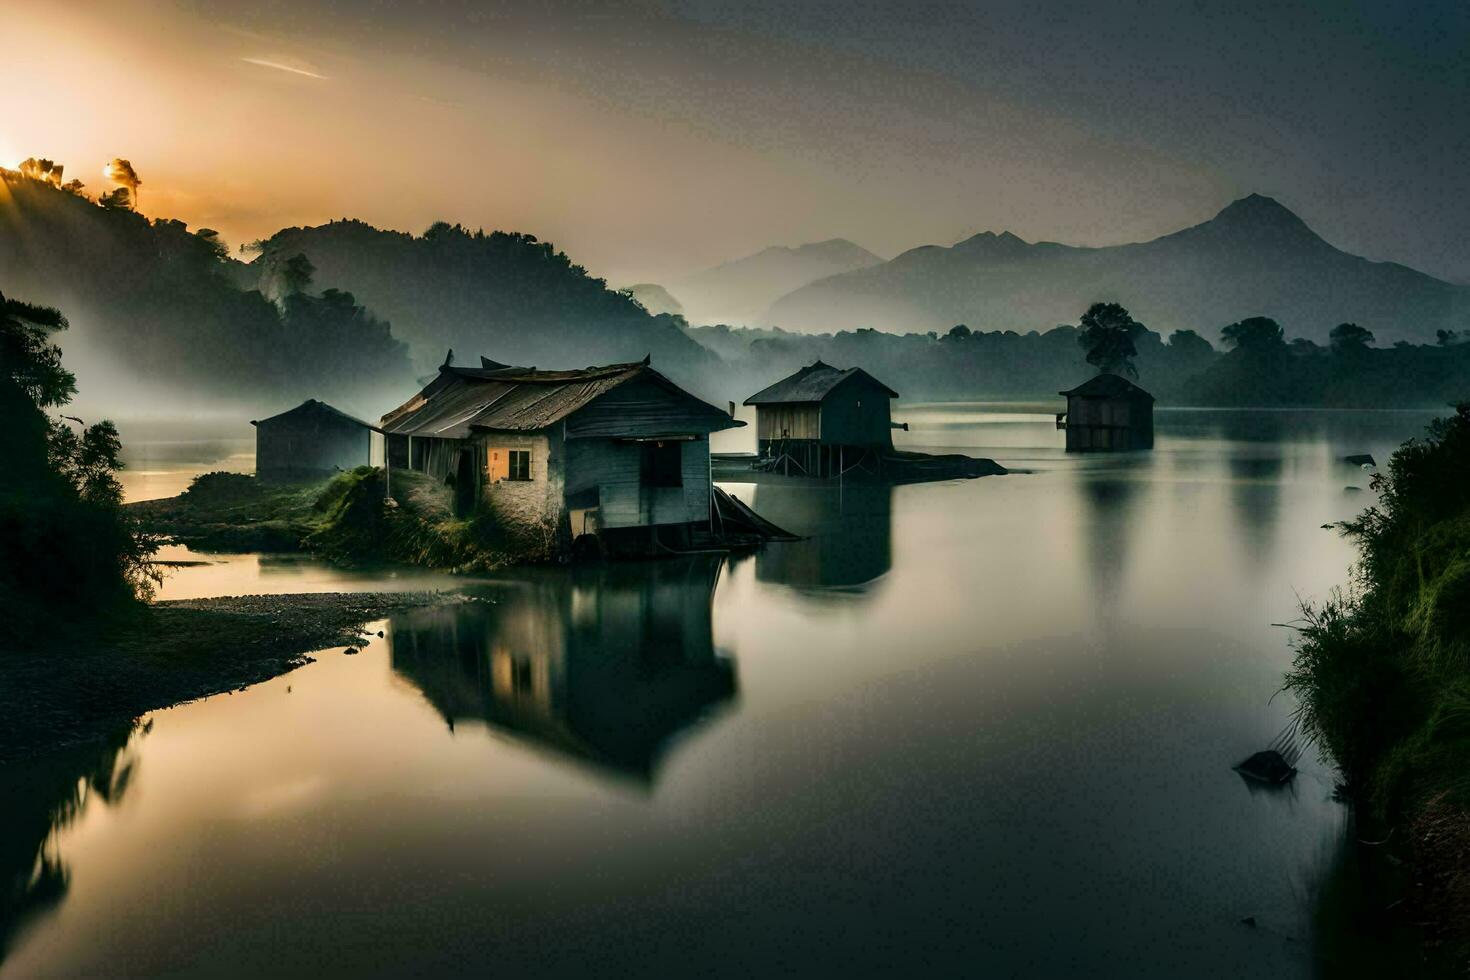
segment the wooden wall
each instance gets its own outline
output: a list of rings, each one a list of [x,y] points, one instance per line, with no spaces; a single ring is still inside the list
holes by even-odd
[[[565,493],[572,494],[595,487],[599,493],[601,527],[615,528],[702,522],[709,518],[710,496],[709,453],[707,437],[698,437],[681,443],[681,487],[654,488],[642,485],[641,471],[642,449],[639,443],[605,439],[568,439],[567,444]]]
[[[757,440],[804,439],[818,439],[821,435],[821,419],[820,408],[816,403],[806,404],[757,405]]]

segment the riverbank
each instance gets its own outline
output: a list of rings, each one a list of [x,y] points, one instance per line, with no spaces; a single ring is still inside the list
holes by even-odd
[[[360,644],[366,625],[396,610],[446,602],[442,593],[328,593],[230,597],[161,602],[128,610],[86,628],[58,624],[56,635],[43,647],[0,655],[6,682],[0,686],[0,765],[56,748],[106,737],[146,712],[252,685],[311,662],[310,652]]]
[[[1432,423],[1425,438],[1404,443],[1373,483],[1381,502],[1341,526],[1358,546],[1359,560],[1351,587],[1318,606],[1306,606],[1296,657],[1286,685],[1299,698],[1306,731],[1329,752],[1341,772],[1345,790],[1366,817],[1389,828],[1383,843],[1410,863],[1413,880],[1410,915],[1462,970],[1470,967],[1470,757],[1470,405],[1461,405],[1454,416]]]
[[[321,481],[279,484],[238,473],[209,473],[196,478],[182,495],[127,505],[145,530],[200,552],[311,553],[344,567],[396,563],[459,572],[487,572],[511,565],[544,561],[547,557],[545,541],[510,540],[490,513],[465,519],[454,517],[450,489],[415,471],[394,471],[390,500],[382,469],[364,466]]]

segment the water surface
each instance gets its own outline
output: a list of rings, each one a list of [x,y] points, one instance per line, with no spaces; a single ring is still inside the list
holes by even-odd
[[[1295,784],[1278,793],[1254,790],[1229,769],[1286,725],[1292,706],[1279,689],[1296,602],[1344,581],[1352,549],[1322,524],[1349,517],[1368,502],[1367,474],[1339,459],[1365,450],[1380,459],[1426,420],[1413,413],[1160,412],[1157,450],[1147,455],[1064,457],[1050,414],[1017,406],[911,406],[907,445],[989,455],[1024,474],[899,488],[779,481],[727,486],[775,522],[812,537],[733,562],[706,558],[456,579],[417,571],[345,574],[305,558],[221,557],[171,576],[164,596],[457,585],[476,601],[393,617],[357,656],[325,650],[315,664],[245,691],[159,712],[115,743],[1,772],[5,874],[18,897],[0,918],[0,975],[314,972],[328,975],[816,972],[1159,976],[1382,974],[1399,952],[1373,930],[1346,815],[1323,764],[1308,757]]]

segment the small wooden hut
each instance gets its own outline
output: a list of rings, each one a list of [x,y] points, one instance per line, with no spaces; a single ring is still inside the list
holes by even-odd
[[[756,407],[758,451],[762,459],[780,459],[784,467],[811,476],[835,475],[843,466],[871,453],[881,454],[892,449],[891,400],[900,395],[861,368],[839,369],[819,360],[747,398],[743,404]]]
[[[390,471],[405,467],[455,485],[455,511],[465,515],[484,502],[507,524],[551,531],[561,549],[585,534],[595,535],[607,546],[686,546],[695,526],[708,527],[713,507],[708,434],[745,424],[683,390],[650,367],[646,361],[558,372],[508,366],[485,360],[479,369],[445,366],[419,394],[382,418]]]
[[[250,421],[256,429],[256,471],[259,478],[278,480],[310,477],[372,464],[373,434],[380,431],[374,426],[315,399],[309,399],[297,407],[265,419]]]
[[[1153,414],[1154,397],[1136,384],[1118,375],[1105,373],[1096,376],[1076,388],[1058,393],[1067,398],[1067,411],[1057,417],[1057,427],[1066,432],[1066,452],[1081,452],[1149,450],[1153,447]]]

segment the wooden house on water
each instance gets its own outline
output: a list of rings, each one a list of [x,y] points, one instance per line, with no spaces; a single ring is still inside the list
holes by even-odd
[[[892,449],[891,400],[900,396],[861,368],[840,369],[818,361],[745,399],[744,405],[756,407],[758,455],[763,459],[777,461],[779,469],[815,476],[832,476],[870,454],[880,455]]]
[[[1153,448],[1153,396],[1133,382],[1114,374],[1099,374],[1076,388],[1058,393],[1067,398],[1067,411],[1057,416],[1057,427],[1066,432],[1066,452],[1149,450]]]
[[[309,399],[297,407],[265,419],[250,421],[256,428],[256,472],[261,479],[280,480],[311,477],[371,464],[374,460],[374,436],[381,432],[378,428],[315,399]]]
[[[455,512],[466,515],[484,503],[511,526],[553,533],[560,551],[585,534],[595,535],[614,551],[686,547],[695,528],[707,528],[712,514],[709,433],[745,424],[686,392],[643,362],[561,371],[513,367],[482,359],[482,368],[441,367],[438,374],[419,394],[383,417],[390,485],[393,469],[411,469],[455,485]]]

